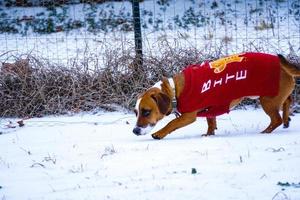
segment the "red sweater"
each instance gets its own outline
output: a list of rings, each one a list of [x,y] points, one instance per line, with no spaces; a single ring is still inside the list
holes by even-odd
[[[280,65],[278,56],[261,53],[245,53],[227,57],[211,62],[205,62],[200,65],[191,65],[184,69],[183,73],[185,77],[185,86],[177,101],[177,108],[180,113],[191,112],[196,110],[200,110],[197,116],[208,117],[214,117],[229,112],[229,106],[231,101],[245,96],[275,96],[278,94],[280,73]]]

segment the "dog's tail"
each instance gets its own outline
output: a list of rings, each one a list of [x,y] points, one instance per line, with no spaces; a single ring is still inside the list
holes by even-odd
[[[295,65],[296,64],[291,63],[288,61],[286,59],[283,55],[279,54],[278,53],[278,57],[280,61],[282,68],[290,75],[296,77],[300,77],[300,70],[299,66]]]

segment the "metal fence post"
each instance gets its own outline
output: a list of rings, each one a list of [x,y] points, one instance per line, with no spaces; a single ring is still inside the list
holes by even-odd
[[[134,33],[135,43],[136,63],[138,68],[141,68],[143,64],[143,59],[142,42],[141,24],[140,15],[140,13],[139,0],[132,0],[132,11],[133,15]]]

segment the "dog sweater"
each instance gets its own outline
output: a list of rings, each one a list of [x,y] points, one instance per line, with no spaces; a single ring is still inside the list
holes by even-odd
[[[248,53],[238,54],[223,58],[210,62],[204,62],[200,65],[188,65],[183,71],[185,79],[185,83],[183,91],[177,99],[177,108],[180,113],[191,112],[197,110],[199,110],[198,116],[205,117],[214,117],[229,112],[229,107],[232,100],[247,96],[275,96],[278,94],[280,73],[280,64],[278,56],[261,53],[254,53],[250,52]]]

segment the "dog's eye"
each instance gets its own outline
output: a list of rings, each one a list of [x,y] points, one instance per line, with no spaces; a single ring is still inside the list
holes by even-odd
[[[138,113],[136,109],[135,108],[134,112],[137,117]]]
[[[144,109],[143,108],[141,113],[143,117],[147,117],[151,114],[151,110]]]

